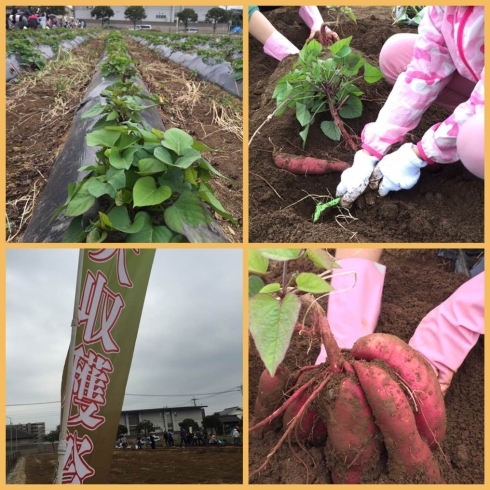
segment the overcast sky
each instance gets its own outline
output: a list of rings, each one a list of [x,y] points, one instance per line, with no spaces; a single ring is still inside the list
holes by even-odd
[[[127,386],[123,409],[174,407],[192,405],[192,394],[198,399],[196,405],[207,405],[206,415],[234,406],[243,407],[241,390],[242,379],[242,250],[204,249],[168,250],[156,251]],[[7,405],[59,401],[63,366],[69,345],[79,250],[61,249],[9,249],[7,253]],[[6,415],[11,418],[13,424],[45,421],[47,433],[59,424],[60,409],[57,403],[25,406],[7,406]],[[135,397],[127,394],[185,395],[174,397]],[[206,397],[205,395],[228,390],[237,390],[230,393]]]

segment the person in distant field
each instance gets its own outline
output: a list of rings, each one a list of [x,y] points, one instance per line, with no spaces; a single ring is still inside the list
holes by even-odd
[[[187,432],[184,427],[181,427],[179,435],[180,435],[180,447],[185,446],[185,448],[188,444],[187,443]]]
[[[137,436],[137,440],[136,445],[138,450],[141,450],[142,448],[142,443],[141,436]]]
[[[14,28],[22,30],[22,29],[27,28],[27,18],[24,13],[20,13],[20,12],[16,14],[15,19],[16,19],[15,22]]]
[[[235,427],[233,431],[233,436],[232,434],[233,440],[233,445],[238,445],[241,443],[240,436],[239,427]]]
[[[195,436],[196,434],[196,443],[198,446],[203,445],[204,445],[203,435],[201,431],[199,430],[197,430]]]
[[[37,14],[36,13],[32,13],[28,18],[27,23],[27,27],[30,29],[37,29],[39,25],[39,19]]]
[[[299,53],[299,49],[277,30],[262,13],[261,10],[269,10],[273,7],[266,7],[248,6],[249,24],[249,33],[256,39],[263,44],[264,52],[270,56],[280,61],[289,55]],[[302,6],[299,10],[299,15],[310,29],[310,35],[305,42],[308,42],[319,36],[320,31],[324,22],[318,7],[314,6]],[[339,36],[335,32],[324,26],[328,38],[332,43],[339,40]]]
[[[166,446],[170,445],[168,443],[168,433],[169,432],[165,431],[164,430],[163,435],[165,443]]]
[[[174,442],[173,433],[170,429],[168,432],[168,439],[169,447],[174,447]]]
[[[209,440],[209,444],[211,445],[215,445],[218,444],[218,441],[215,435],[216,434],[212,434]]]
[[[156,443],[155,438],[153,433],[150,433],[150,444],[152,449],[155,449],[156,447]]]

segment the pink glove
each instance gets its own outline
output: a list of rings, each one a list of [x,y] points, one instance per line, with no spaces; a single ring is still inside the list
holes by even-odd
[[[324,42],[328,45],[333,43],[339,40],[339,36],[325,25],[323,32],[324,40],[322,41],[322,36],[320,33],[324,21],[317,6],[304,6],[299,9],[299,14],[301,18],[310,29],[310,35],[306,41],[308,42],[315,38],[320,38],[320,42]]]
[[[366,259],[350,258],[337,261],[342,269],[334,269],[335,274],[332,279],[331,284],[335,291],[340,291],[330,295],[328,300],[327,317],[331,330],[340,348],[350,349],[358,338],[373,333],[376,327],[380,311],[383,286],[386,267],[378,263]],[[315,365],[326,361],[326,352],[323,344]],[[355,272],[348,274],[349,270]]]
[[[469,352],[477,342],[480,334],[484,334],[484,271],[462,285],[446,300],[427,315],[421,322],[408,344],[426,357],[438,375],[443,393],[449,388],[453,375],[461,365]]]
[[[299,11],[299,15],[304,22],[310,28],[312,32],[315,31],[319,31],[323,23],[323,19],[319,11],[317,6],[302,6]]]
[[[281,61],[286,57],[291,54],[299,54],[299,49],[295,46],[285,37],[280,33],[278,31],[274,31],[269,37],[266,41],[264,45],[264,51],[267,55],[271,56],[280,61]]]

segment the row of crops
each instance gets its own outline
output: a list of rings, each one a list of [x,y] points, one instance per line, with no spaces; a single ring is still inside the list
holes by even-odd
[[[222,69],[216,78],[222,78],[226,71],[240,84],[243,77],[243,68],[242,37],[229,35],[220,36],[202,35],[186,35],[156,31],[150,32],[142,32],[132,33],[132,37],[141,40],[150,47],[161,46],[166,50],[161,55],[168,57],[172,54],[173,60],[180,62],[182,57],[177,56],[176,53],[192,54],[195,59],[200,59],[206,66],[220,64],[228,69]],[[19,61],[20,66],[35,69],[42,69],[45,65],[47,59],[52,57],[60,48],[69,49],[79,44],[88,36],[105,35],[105,32],[99,29],[86,29],[82,31],[73,29],[42,29],[37,31],[28,30],[8,31],[7,36],[7,56],[16,56]],[[207,80],[209,70],[203,68],[195,70]],[[232,94],[241,96],[241,88],[236,87]],[[221,86],[227,90],[228,83]],[[210,79],[213,83],[217,83],[217,80]]]
[[[22,30],[11,30],[7,32],[6,45],[7,56],[11,57],[15,56],[19,61],[20,66],[35,69],[41,69],[45,66],[47,59],[51,57],[61,49],[70,49],[80,44],[89,37],[93,37],[99,34],[97,29],[84,29],[83,31],[76,29],[40,29],[35,31],[28,29]]]
[[[195,53],[205,61],[223,62],[226,61],[231,63],[243,57],[242,50],[242,36],[225,35],[217,37],[207,35],[202,35],[194,34],[190,36],[176,33],[167,33],[156,31],[147,31],[143,32],[139,31],[136,36],[142,38],[155,45],[165,45],[172,49],[188,53]]]
[[[48,205],[40,204],[38,213],[34,214],[25,236],[28,241],[99,242],[218,242],[227,240],[214,219],[215,214],[232,223],[237,223],[216,197],[211,180],[212,175],[224,178],[203,155],[214,151],[181,129],[175,128],[165,129],[156,108],[160,101],[158,95],[148,93],[139,76],[135,61],[129,56],[123,35],[113,30],[107,38],[105,56],[92,82],[100,96],[86,100],[82,114],[75,115],[74,125],[80,130],[70,134],[58,161],[63,160],[63,152],[68,153],[66,161],[78,162],[82,167],[74,170],[81,175],[68,184],[65,193],[60,193],[59,183],[50,195],[49,184],[43,199]],[[83,143],[92,153],[74,152],[73,148],[81,146],[70,139],[84,139]],[[67,170],[54,168],[52,173],[65,175]]]

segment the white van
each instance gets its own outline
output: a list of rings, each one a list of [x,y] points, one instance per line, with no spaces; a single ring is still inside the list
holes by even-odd
[[[187,33],[198,33],[198,29],[196,28],[188,28],[184,31]]]
[[[150,25],[136,25],[136,30],[151,30],[152,28],[152,26]]]

